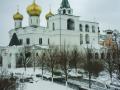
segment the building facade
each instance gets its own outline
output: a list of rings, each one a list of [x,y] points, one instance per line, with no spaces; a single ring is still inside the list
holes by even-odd
[[[19,10],[17,10],[17,12],[13,17],[15,25],[14,29],[10,30],[9,33],[11,41],[10,42],[9,47],[6,47],[2,53],[3,55],[3,65],[4,67],[8,67],[10,63],[10,67],[15,68],[16,66],[16,53],[19,54],[20,54],[21,51],[23,46],[23,48],[26,46],[33,46],[38,45],[41,47],[48,47],[51,45],[59,46],[61,47],[63,45],[70,45],[68,46],[73,47],[77,46],[79,48],[84,48],[88,45],[89,46],[93,45],[93,47],[96,48],[94,46],[98,45],[98,40],[99,40],[98,36],[99,32],[99,23],[95,22],[88,21],[84,21],[80,19],[80,16],[76,16],[73,14],[73,10],[70,5],[68,1],[69,0],[62,0],[60,7],[58,10],[58,13],[54,14],[53,14],[51,10],[47,13],[45,17],[47,22],[47,26],[46,27],[40,26],[40,14],[42,13],[42,9],[35,1],[30,5],[27,7],[27,11],[29,18],[28,26],[26,27],[22,27],[22,21],[24,17],[19,12]],[[8,50],[7,52],[6,54],[6,50]],[[13,58],[10,58],[11,57]]]

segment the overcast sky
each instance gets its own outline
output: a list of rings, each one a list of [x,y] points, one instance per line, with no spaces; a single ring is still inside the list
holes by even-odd
[[[80,19],[82,20],[95,21],[99,22],[101,31],[102,30],[107,29],[116,29],[120,30],[120,0],[69,0],[72,10],[73,8],[74,15],[81,16]],[[1,0],[0,7],[0,46],[7,45],[8,45],[9,41],[9,36],[8,31],[13,28],[14,28],[13,14],[15,14],[17,9],[17,5],[19,5],[20,13],[22,13],[24,17],[23,24],[23,26],[28,26],[28,14],[26,12],[26,7],[32,3],[34,1],[32,0]],[[36,0],[36,3],[42,7],[42,12],[40,17],[41,21],[40,23],[42,27],[46,25],[45,14],[49,11],[50,5],[53,13],[57,13],[57,10],[60,6],[62,0]]]

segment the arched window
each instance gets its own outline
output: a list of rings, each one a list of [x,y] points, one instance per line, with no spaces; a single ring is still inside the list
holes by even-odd
[[[82,24],[79,25],[79,29],[82,33],[83,29]]]
[[[84,35],[80,34],[80,45],[83,44],[83,36]]]
[[[74,20],[70,19],[68,19],[67,22],[67,29],[70,30],[74,30],[75,29],[75,25]]]
[[[89,32],[89,25],[85,25],[85,31],[88,32]]]
[[[55,29],[55,23],[53,23],[52,28],[53,26],[53,32]]]
[[[92,26],[92,32],[95,33],[95,26]]]
[[[85,37],[86,44],[89,44],[90,43],[90,39],[88,34],[86,34]]]
[[[63,13],[64,14],[66,14],[66,10],[64,8]]]
[[[29,45],[30,43],[30,39],[28,37],[26,40],[26,44]]]
[[[42,45],[42,38],[39,38],[39,44]]]
[[[95,59],[98,59],[99,57],[98,53],[95,53]]]
[[[71,14],[71,10],[68,10],[68,13]]]

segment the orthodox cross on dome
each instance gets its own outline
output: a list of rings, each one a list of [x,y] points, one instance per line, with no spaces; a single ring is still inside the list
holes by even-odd
[[[49,4],[49,9],[51,12],[51,4]]]
[[[33,0],[33,3],[37,2],[35,1],[37,0]]]
[[[62,2],[60,8],[70,8],[70,4],[69,4],[68,0],[62,0]]]
[[[19,5],[17,5],[17,12],[19,12]]]

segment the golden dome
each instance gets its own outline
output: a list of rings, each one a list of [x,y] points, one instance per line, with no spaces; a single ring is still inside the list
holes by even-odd
[[[49,18],[50,17],[54,15],[51,11],[50,9],[49,13],[47,13],[45,17],[47,21]]]
[[[14,20],[23,20],[23,15],[21,15],[17,10],[17,12],[13,17]]]
[[[36,4],[35,2],[35,0],[32,4],[27,7],[27,13],[31,16],[39,16],[42,11],[41,7]]]

